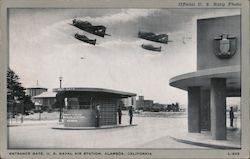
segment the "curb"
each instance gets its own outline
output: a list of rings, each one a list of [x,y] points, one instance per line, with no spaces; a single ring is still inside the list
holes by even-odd
[[[119,125],[109,126],[93,127],[66,127],[60,126],[52,127],[52,129],[63,130],[93,130],[106,129],[121,128],[130,127],[137,126],[137,124],[133,124],[131,125]]]
[[[232,146],[222,145],[218,145],[206,143],[197,142],[183,139],[180,139],[173,137],[170,136],[170,138],[178,142],[185,143],[185,144],[189,144],[199,146],[212,148],[219,149],[241,149],[241,147],[239,146]]]

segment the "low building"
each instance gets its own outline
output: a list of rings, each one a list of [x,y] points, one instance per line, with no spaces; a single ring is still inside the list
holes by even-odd
[[[144,96],[139,96],[138,100],[136,100],[136,109],[147,110],[151,110],[151,109],[153,106],[153,100],[146,100],[145,101]]]
[[[26,90],[26,94],[31,97],[39,95],[44,92],[47,92],[48,89],[39,85],[38,82],[38,80],[36,84],[36,85],[31,87],[27,87]]]
[[[53,89],[53,91],[57,93],[56,96],[58,103],[63,109],[63,115],[64,127],[94,127],[96,120],[96,106],[99,105],[100,107],[100,116],[101,116],[99,126],[108,125],[117,125],[117,110],[121,99],[136,96],[136,94],[132,93],[113,90],[98,88],[85,88],[73,87],[71,88],[61,88]]]
[[[122,103],[123,109],[129,109],[127,108],[131,106],[135,107],[136,103],[136,98],[134,97],[130,97],[122,99],[121,100]]]
[[[44,92],[39,95],[35,96],[32,97],[32,101],[33,100],[35,104],[36,110],[42,109],[43,110],[49,110],[53,109],[53,107],[56,102],[56,93],[54,92]]]

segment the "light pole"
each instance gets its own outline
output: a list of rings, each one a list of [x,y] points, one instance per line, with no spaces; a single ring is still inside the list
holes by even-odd
[[[60,76],[59,78],[60,84],[60,89],[62,86],[62,78],[64,77]]]
[[[60,110],[59,114],[60,112],[59,117],[59,122],[62,122],[62,103],[63,102],[59,101],[60,106]],[[62,88],[62,77],[60,75],[59,79],[60,83],[60,88]],[[58,99],[61,100],[61,98]]]

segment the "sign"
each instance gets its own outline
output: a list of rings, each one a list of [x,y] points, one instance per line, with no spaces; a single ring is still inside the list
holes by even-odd
[[[81,115],[83,114],[65,114],[64,113],[63,118],[67,119],[65,118],[70,119],[75,119],[84,118],[86,117]]]

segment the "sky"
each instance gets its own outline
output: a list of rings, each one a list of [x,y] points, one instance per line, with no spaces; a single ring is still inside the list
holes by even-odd
[[[169,103],[178,102],[182,104],[187,104],[187,92],[179,89],[169,86],[169,79],[180,74],[196,71],[196,49],[197,45],[196,38],[196,23],[197,19],[225,16],[236,15],[240,14],[239,10],[233,9],[144,9],[10,9],[9,14],[9,67],[18,74],[24,87],[30,87],[36,85],[37,80],[41,86],[45,87],[51,90],[59,87],[59,76],[63,77],[62,82],[62,87],[93,87],[111,89],[135,93],[138,95],[143,95],[145,99],[150,99],[162,103]],[[81,30],[71,25],[73,18],[91,22],[94,25],[103,25],[107,27],[106,33],[111,34],[111,36],[99,37]],[[169,34],[169,40],[174,41],[167,44],[163,44],[152,42],[137,38],[138,31],[147,31],[159,34]],[[97,45],[95,46],[80,41],[74,38],[75,33],[83,34],[92,39],[97,39]],[[141,44],[151,44],[162,47],[162,52],[157,52],[151,51],[141,48]]]

